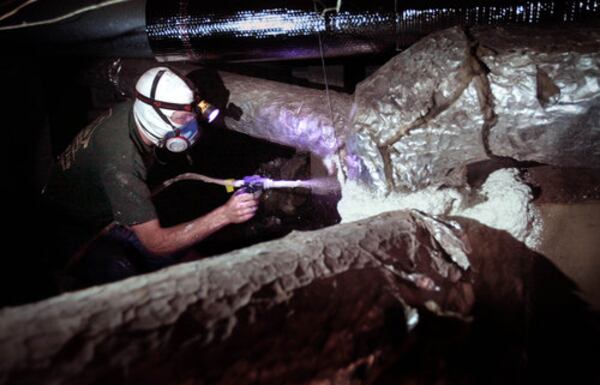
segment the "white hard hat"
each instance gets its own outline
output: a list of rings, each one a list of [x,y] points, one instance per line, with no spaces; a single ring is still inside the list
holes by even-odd
[[[155,145],[159,145],[166,135],[173,132],[174,128],[178,128],[183,125],[177,124],[170,119],[174,109],[162,108],[158,108],[139,99],[141,98],[152,99],[156,101],[178,104],[191,104],[194,100],[194,92],[184,79],[167,67],[156,67],[147,71],[141,76],[136,84],[136,90],[137,96],[133,108],[134,117],[141,130],[150,141]],[[163,115],[170,123],[170,124],[158,113],[157,109],[161,111]],[[152,91],[154,85],[154,94]]]

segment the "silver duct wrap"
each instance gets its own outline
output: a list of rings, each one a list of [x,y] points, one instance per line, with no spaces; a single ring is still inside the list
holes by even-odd
[[[486,157],[481,140],[481,131],[483,116],[480,110],[470,57],[470,44],[462,29],[454,28],[441,33],[432,34],[388,62],[370,77],[358,85],[355,94],[355,110],[350,123],[353,134],[349,137],[347,145],[348,154],[346,158],[348,176],[352,179],[358,177],[378,190],[387,192],[400,187],[415,189],[442,179],[451,170],[467,161],[476,161]]]
[[[322,157],[328,156],[336,152],[344,140],[343,130],[347,125],[347,117],[352,103],[351,96],[331,91],[329,99],[324,91],[276,82],[221,72],[223,83],[230,93],[229,105],[241,109],[239,118],[226,117],[225,121],[228,128],[253,136],[306,151],[310,151]]]
[[[600,167],[600,29],[550,30],[538,35],[532,35],[530,30],[522,28],[508,30],[503,28],[486,28],[473,32],[481,47],[485,47],[480,57],[490,70],[488,77],[494,100],[494,109],[498,120],[489,133],[490,149],[494,154],[513,158],[569,167]]]
[[[556,165],[600,167],[600,41],[598,29],[580,28],[572,33],[567,30],[552,33],[537,29],[480,28],[468,36],[461,28],[452,28],[428,36],[397,56],[357,86],[345,161],[348,177],[360,180],[379,191],[415,190],[430,185],[461,184],[464,178],[461,170],[466,164],[494,156],[506,156]]]
[[[331,91],[329,99],[324,91],[222,72],[221,77],[229,93],[229,104],[240,112],[226,117],[226,126],[237,131],[326,157],[341,149],[342,166],[348,178],[357,180],[381,192],[416,190],[433,185],[462,185],[464,181],[464,165],[497,156],[571,167],[600,167],[600,28],[582,26],[555,31],[538,27],[476,27],[468,33],[457,27],[431,34],[396,56],[357,86],[354,97]]]

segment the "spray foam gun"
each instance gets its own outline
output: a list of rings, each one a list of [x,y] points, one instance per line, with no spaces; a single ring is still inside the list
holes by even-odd
[[[264,190],[275,188],[285,188],[308,187],[305,181],[297,180],[293,181],[285,180],[274,180],[256,175],[247,176],[239,180],[227,180],[231,184],[226,185],[227,192],[233,192],[234,188],[239,188],[235,193],[252,193],[256,199],[261,195]]]
[[[174,183],[183,180],[197,180],[209,183],[225,186],[227,192],[233,192],[237,188],[236,193],[252,193],[256,197],[260,196],[264,190],[275,188],[293,188],[302,187],[311,188],[308,181],[297,180],[293,181],[287,180],[274,180],[256,175],[248,176],[238,180],[232,179],[217,179],[194,173],[185,173],[164,182],[151,194],[155,195]]]

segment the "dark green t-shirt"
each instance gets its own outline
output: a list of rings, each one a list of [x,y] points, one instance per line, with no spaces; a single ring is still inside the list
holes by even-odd
[[[113,221],[126,226],[145,222],[157,218],[150,191],[146,183],[148,169],[152,162],[151,148],[143,144],[136,128],[132,114],[132,102],[128,101],[117,105],[94,121],[78,134],[64,152],[59,156],[52,176],[43,193],[44,199],[69,222],[86,227],[86,233],[91,236]]]

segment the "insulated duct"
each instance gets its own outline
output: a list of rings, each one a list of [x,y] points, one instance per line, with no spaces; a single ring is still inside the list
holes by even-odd
[[[488,27],[465,29],[456,27],[434,33],[394,57],[357,86],[354,95],[323,91],[223,72],[219,73],[219,87],[205,90],[210,95],[226,95],[220,106],[226,127],[249,135],[314,153],[333,162],[335,153],[340,154],[340,164],[347,177],[380,192],[416,190],[430,186],[464,186],[466,165],[491,158],[502,157],[568,167],[600,167],[600,129],[597,123],[600,119],[600,28],[579,26],[559,29],[523,26]],[[123,94],[132,89],[135,80],[144,70],[131,61],[116,61],[105,70],[95,72],[105,74],[104,79],[97,79],[98,85],[107,84]],[[186,68],[183,72],[190,73],[193,68]],[[198,78],[195,83],[206,85]]]
[[[294,0],[283,2],[274,0],[237,2],[226,0],[210,3],[185,0],[124,0],[120,2],[96,2],[89,0],[62,1],[60,6],[41,1],[34,3],[9,16],[9,6],[2,7],[3,17],[0,22],[0,40],[5,48],[15,52],[52,54],[75,54],[92,56],[155,57],[160,61],[178,61],[187,60],[199,62],[282,60],[318,58],[322,55],[329,57],[338,57],[387,52],[406,47],[431,32],[456,25],[521,24],[550,24],[596,20],[600,14],[600,0],[564,1],[485,0],[461,2],[442,0],[435,1],[365,0],[322,1]],[[86,8],[93,9],[64,19],[60,18]]]
[[[600,28],[579,26],[575,28],[488,27],[469,29],[453,28],[431,34],[393,58],[357,86],[354,95],[354,107],[348,122],[345,162],[349,179],[358,179],[380,192],[416,190],[432,185],[459,186],[465,183],[464,165],[496,157],[506,157],[521,161],[531,161],[565,167],[600,167],[600,44]]]
[[[600,16],[600,6],[598,0],[572,1],[473,1],[467,2],[443,1],[409,1],[387,0],[363,1],[352,0],[339,2],[336,10],[336,4],[304,0],[277,1],[273,0],[240,2],[225,0],[207,5],[202,2],[159,0],[148,0],[146,11],[148,37],[152,50],[159,61],[249,61],[317,58],[321,56],[336,57],[378,53],[408,46],[430,32],[456,25],[507,24],[537,24],[591,20]]]

